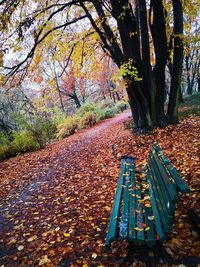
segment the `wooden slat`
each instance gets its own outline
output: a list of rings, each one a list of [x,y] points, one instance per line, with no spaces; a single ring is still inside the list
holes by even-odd
[[[155,158],[150,156],[149,161],[149,165],[150,165],[154,175],[153,177],[155,181],[155,183],[158,193],[160,199],[163,205],[163,208],[169,216],[173,216],[174,212],[174,204],[170,197],[164,182],[161,175],[159,171],[159,169],[155,161]]]
[[[162,192],[160,188],[158,183],[156,181],[156,177],[157,173],[155,171],[152,167],[152,163],[150,159],[149,161],[151,176],[151,180],[152,188],[154,192],[154,196],[156,201],[158,210],[160,214],[161,222],[162,220],[163,229],[165,233],[169,231],[170,231],[171,227],[171,222],[172,224],[173,217],[168,215],[165,204],[162,194]],[[170,220],[170,224],[168,223]]]
[[[154,224],[152,218],[153,216],[152,207],[150,207],[144,206],[145,213],[144,216],[145,216],[146,230],[147,241],[151,242],[155,241]],[[149,197],[149,202],[150,200],[150,193],[149,189],[145,189],[144,194],[144,198],[147,197]]]
[[[189,193],[190,191],[189,187],[187,185],[181,178],[180,174],[178,172],[167,158],[163,153],[161,149],[157,144],[155,147],[156,149],[159,153],[159,155],[163,162],[166,167],[171,175],[171,176],[175,182],[179,191],[183,193]]]
[[[169,176],[165,168],[162,163],[158,157],[157,152],[154,150],[151,152],[154,158],[155,162],[156,163],[163,181],[164,187],[167,190],[170,197],[172,201],[177,202],[179,198],[178,195],[178,194],[174,185],[171,181]]]
[[[130,171],[131,186],[130,189],[130,198],[129,221],[129,241],[132,241],[136,239],[136,230],[134,229],[136,226],[136,220],[135,215],[136,217],[135,209],[136,211],[136,199],[135,182],[135,167],[133,164]]]
[[[159,238],[161,241],[165,239],[166,239],[166,235],[165,235],[163,227],[161,221],[159,211],[157,205],[156,199],[155,198],[155,194],[153,189],[151,175],[150,170],[148,167],[147,176],[147,181],[149,185],[149,190],[151,199],[152,207],[153,212],[155,220],[156,230],[158,234]]]
[[[141,185],[140,183],[136,183],[136,217],[137,223],[136,221],[137,228],[138,228],[142,229],[143,227],[142,225],[144,224],[144,220],[143,211],[142,203],[140,202],[141,200]],[[138,229],[137,234],[137,240],[143,240],[145,239],[144,230],[140,231]]]
[[[123,200],[122,215],[120,225],[119,236],[123,239],[127,239],[128,237],[129,219],[129,206],[130,198],[129,189],[131,184],[130,177],[130,173],[129,168],[130,170],[130,165],[129,162],[126,166],[125,179],[124,196]]]
[[[120,206],[122,194],[122,186],[124,182],[124,177],[123,175],[125,171],[125,166],[126,160],[124,159],[122,159],[121,164],[120,174],[116,191],[115,195],[114,202],[111,215],[110,220],[109,226],[105,242],[105,246],[108,247],[109,247],[111,242],[117,238],[118,234],[119,216],[120,210]]]

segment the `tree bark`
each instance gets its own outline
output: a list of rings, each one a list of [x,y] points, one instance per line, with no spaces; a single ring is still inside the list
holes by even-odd
[[[150,25],[152,34],[155,51],[156,63],[153,70],[152,93],[152,109],[154,109],[154,124],[159,126],[164,127],[167,123],[166,117],[164,112],[165,94],[165,69],[167,61],[167,42],[166,31],[165,20],[164,9],[163,5],[162,0],[152,0],[151,5],[153,9],[153,23]]]
[[[173,70],[171,82],[170,92],[167,117],[168,115],[168,122],[171,124],[177,124],[178,122],[178,110],[179,98],[181,86],[182,67],[183,59],[183,43],[182,39],[183,29],[183,14],[182,1],[180,0],[173,0],[173,5],[174,27],[174,51],[173,66]]]

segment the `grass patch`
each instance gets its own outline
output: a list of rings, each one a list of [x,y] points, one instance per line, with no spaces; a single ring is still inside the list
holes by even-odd
[[[179,119],[182,120],[187,118],[191,116],[200,116],[200,94],[194,94],[194,95],[186,97],[184,100],[184,103],[181,103],[179,109]]]

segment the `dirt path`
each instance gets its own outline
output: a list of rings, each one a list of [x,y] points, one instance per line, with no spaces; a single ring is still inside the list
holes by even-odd
[[[64,140],[55,143],[40,151],[30,153],[11,159],[0,164],[0,190],[2,197],[0,207],[0,252],[1,262],[8,266],[23,266],[23,264],[30,266],[37,264],[43,255],[47,255],[54,258],[49,265],[56,266],[67,255],[72,253],[75,261],[81,256],[81,245],[84,251],[87,247],[87,255],[94,253],[92,243],[96,243],[101,232],[105,231],[106,221],[111,208],[107,206],[106,199],[106,194],[110,194],[110,190],[107,191],[109,180],[117,175],[116,170],[119,164],[112,154],[112,145],[120,131],[123,130],[123,122],[127,120],[129,113],[124,113],[112,119],[105,120],[92,128],[82,131]],[[73,244],[78,244],[77,252]],[[90,242],[90,249],[86,244]],[[92,223],[95,219],[97,224]],[[68,237],[64,237],[64,232]],[[79,251],[79,255],[75,254]]]

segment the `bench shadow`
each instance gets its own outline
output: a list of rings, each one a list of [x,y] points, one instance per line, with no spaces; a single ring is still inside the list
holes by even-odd
[[[178,265],[182,264],[185,266],[191,267],[195,267],[199,266],[200,262],[200,257],[194,256],[187,256],[184,258],[180,260],[175,259],[170,255],[167,252],[163,246],[161,242],[156,243],[155,245],[151,247],[145,244],[138,244],[131,242],[129,242],[128,249],[128,254],[118,266],[124,267],[125,266],[138,266],[139,262],[143,264],[147,267],[151,267],[160,266],[163,264],[169,266]]]

